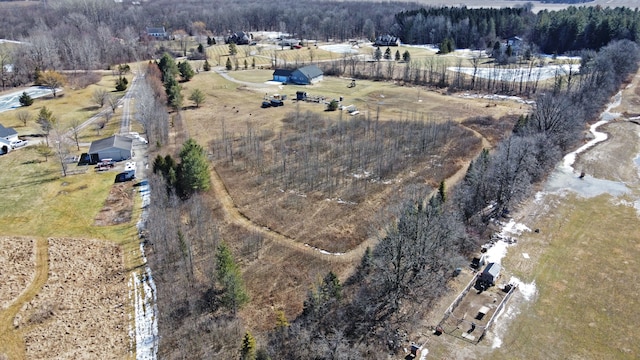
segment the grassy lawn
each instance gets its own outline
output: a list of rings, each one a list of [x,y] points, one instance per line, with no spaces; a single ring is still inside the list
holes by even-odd
[[[640,256],[640,236],[638,215],[631,206],[615,206],[608,196],[591,199],[567,198],[554,212],[553,216],[547,216],[539,222],[540,233],[523,237],[517,247],[511,250],[505,261],[505,267],[513,270],[525,281],[535,280],[538,290],[536,302],[523,304],[520,315],[510,325],[501,347],[492,354],[492,358],[501,359],[523,358],[538,359],[566,359],[570,358],[593,359],[615,358],[622,359],[635,359],[640,353],[640,345],[635,327],[640,320],[639,304],[640,288],[637,269]],[[528,252],[534,255],[539,251],[539,265],[529,272],[520,252]]]
[[[0,208],[0,226],[6,235],[13,235],[47,237],[88,237],[102,239],[117,239],[129,232],[123,227],[97,227],[93,225],[94,219],[100,209],[113,183],[114,172],[95,173],[91,167],[83,174],[62,177],[59,163],[54,156],[47,161],[32,148],[17,149],[0,158],[0,162],[4,168],[12,170],[0,173],[0,193],[6,205]],[[73,170],[79,167],[71,163],[68,169]]]
[[[12,127],[22,136],[43,133],[36,121],[38,114],[43,107],[47,108],[58,121],[57,126],[63,130],[69,129],[74,119],[83,122],[96,114],[101,110],[91,99],[95,90],[102,89],[108,91],[111,96],[119,97],[123,96],[125,92],[114,92],[115,77],[110,74],[104,74],[102,78],[97,84],[93,84],[81,89],[74,89],[67,87],[55,98],[48,96],[35,99],[32,106],[0,113],[0,123],[7,127]],[[90,126],[82,131],[80,135],[80,142],[89,142],[101,137],[105,134],[110,135],[118,121],[119,111],[116,112],[99,137],[94,128]],[[16,116],[19,111],[27,111],[31,117],[25,126]],[[133,75],[127,75],[128,80],[132,81]],[[105,104],[104,108],[108,108],[109,104]]]

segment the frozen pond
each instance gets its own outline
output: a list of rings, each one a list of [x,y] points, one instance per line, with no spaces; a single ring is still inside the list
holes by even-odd
[[[330,45],[323,45],[319,46],[320,49],[332,52],[343,54],[358,54],[359,52],[359,48],[356,44],[356,46],[352,46],[351,44],[332,44]]]
[[[34,86],[24,90],[11,93],[0,97],[0,112],[2,112],[22,107],[19,101],[19,97],[25,92],[32,98],[37,98],[49,95],[53,94],[52,93],[51,89],[43,86]],[[58,93],[63,92],[61,88],[55,89]]]
[[[530,68],[526,67],[514,68],[476,68],[476,77],[487,79],[495,79],[501,81],[516,81],[531,82],[553,78],[557,75],[568,75],[570,72],[575,73],[579,72],[580,64],[565,64],[563,65],[550,65],[542,67],[536,67]],[[474,71],[474,67],[448,67],[448,71],[460,72],[473,77]]]

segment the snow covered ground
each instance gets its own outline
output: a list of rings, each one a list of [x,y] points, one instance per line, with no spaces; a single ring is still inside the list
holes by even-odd
[[[577,155],[587,150],[608,138],[607,133],[597,131],[599,127],[621,116],[621,114],[610,111],[621,104],[621,92],[618,92],[612,99],[607,108],[600,116],[600,120],[594,124],[590,126],[590,131],[594,138],[576,150],[566,155],[550,176],[544,188],[544,192],[559,192],[569,190],[573,191],[584,197],[594,197],[604,193],[608,193],[614,196],[618,196],[628,192],[629,190],[625,183],[595,178],[589,175],[584,176],[581,180],[573,166],[575,162]]]
[[[135,315],[134,321],[135,329],[131,331],[131,339],[135,340],[136,360],[153,360],[157,359],[158,345],[158,329],[157,318],[158,314],[156,286],[152,276],[151,269],[147,265],[147,261],[142,241],[140,244],[140,252],[144,267],[140,270],[132,272],[129,284],[133,296]],[[148,212],[144,208],[140,220],[137,225],[139,232],[144,229]],[[150,197],[149,188],[139,192],[143,200],[143,208],[149,203]]]
[[[500,81],[505,81],[509,82],[514,81],[532,82],[544,80],[552,78],[558,75],[568,75],[570,72],[575,74],[579,72],[580,67],[579,64],[565,64],[561,65],[550,65],[539,67],[530,68],[526,67],[512,68],[480,68],[475,69],[472,67],[448,67],[447,70],[455,72],[459,72],[473,76],[475,70],[477,77],[487,79],[496,79]]]

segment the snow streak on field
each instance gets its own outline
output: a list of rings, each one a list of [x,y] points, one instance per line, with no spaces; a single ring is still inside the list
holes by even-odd
[[[141,257],[145,265],[142,271],[137,271],[132,273],[130,281],[130,288],[133,287],[133,291],[135,310],[135,334],[131,334],[131,338],[135,338],[136,360],[153,360],[157,359],[158,345],[158,332],[157,315],[158,315],[156,286],[152,276],[151,270],[148,266],[143,244],[141,241],[140,246]],[[143,201],[143,210],[141,218],[137,225],[139,232],[143,229],[146,222],[147,214],[146,206],[149,200],[149,191],[140,191]]]
[[[145,266],[144,271],[140,273],[136,272],[133,273],[130,282],[133,287],[135,307],[135,333],[136,359],[141,360],[155,360],[157,356],[158,345],[157,341],[158,337],[157,316],[156,289],[149,266]],[[143,247],[141,244],[141,252],[144,252]]]
[[[542,67],[537,67],[529,68],[525,67],[513,68],[480,68],[475,69],[472,67],[450,67],[446,70],[462,73],[473,76],[474,72],[476,77],[487,79],[510,82],[514,81],[531,82],[539,81],[549,79],[555,77],[556,75],[565,76],[571,73],[576,74],[579,72],[580,64],[566,64],[564,65],[550,65]]]

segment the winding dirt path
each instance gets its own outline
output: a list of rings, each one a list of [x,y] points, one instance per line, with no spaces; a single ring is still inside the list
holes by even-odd
[[[35,242],[35,275],[33,280],[25,290],[5,309],[0,312],[0,357],[6,356],[10,359],[24,359],[26,355],[25,352],[25,344],[21,329],[14,328],[13,323],[16,316],[24,304],[32,300],[40,291],[48,279],[49,264],[48,241],[46,238],[38,238]]]
[[[356,261],[362,257],[367,247],[374,247],[376,239],[372,237],[366,239],[353,249],[341,254],[332,254],[322,250],[308,246],[267,227],[257,224],[239,210],[229,192],[224,182],[216,170],[212,165],[211,176],[212,188],[216,198],[220,203],[226,221],[242,227],[253,232],[259,233],[267,239],[277,242],[281,245],[291,249],[303,252],[312,256],[325,258],[330,257],[333,262],[346,263]],[[471,161],[466,161],[462,167],[452,175],[444,180],[449,188],[460,181],[466,173]],[[488,140],[475,130],[467,128],[482,140],[482,148],[490,148],[491,145]],[[394,190],[390,187],[377,196],[384,198],[388,192]],[[429,195],[428,198],[436,194],[438,190],[434,189]]]

